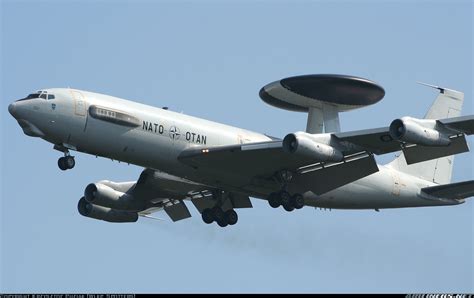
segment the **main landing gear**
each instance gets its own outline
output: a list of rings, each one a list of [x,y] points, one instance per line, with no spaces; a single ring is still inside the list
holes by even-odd
[[[75,164],[75,160],[74,157],[69,155],[69,152],[65,153],[65,156],[58,159],[58,167],[63,171],[74,168]]]
[[[203,210],[202,214],[202,218],[203,220],[206,224],[210,224],[214,222],[214,221],[221,227],[225,227],[228,225],[232,225],[236,224],[238,220],[238,216],[235,210],[231,209],[224,212],[220,207],[216,206],[212,208],[207,208]]]
[[[303,208],[304,204],[304,200],[302,195],[300,194],[295,194],[291,196],[290,195],[287,191],[281,190],[283,191],[278,192],[274,192],[269,195],[268,200],[270,206],[274,208],[279,208],[277,207],[283,206],[284,209],[289,212],[293,211],[295,209],[299,209]]]
[[[229,225],[235,225],[238,220],[238,216],[231,204],[229,205],[228,194],[219,190],[213,191],[213,197],[217,203],[211,208],[207,208],[203,210],[202,215],[202,219],[206,224],[210,224],[215,222],[221,227],[225,227]]]
[[[271,193],[267,199],[269,204],[272,208],[277,208],[281,206],[287,211],[290,212],[296,209],[300,209],[304,207],[304,197],[300,194],[295,194],[291,195],[286,191],[288,183],[290,182],[293,176],[293,173],[287,170],[283,170],[274,174],[275,179],[281,184],[281,191]]]

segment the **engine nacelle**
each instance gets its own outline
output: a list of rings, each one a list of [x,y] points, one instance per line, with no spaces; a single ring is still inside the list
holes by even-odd
[[[78,203],[78,210],[81,215],[92,218],[109,222],[136,222],[138,219],[138,213],[136,212],[117,210],[89,203],[83,196]]]
[[[424,120],[408,117],[401,117],[403,118],[394,120],[390,125],[389,131],[392,138],[396,140],[419,145],[430,146],[448,146],[451,142],[448,135],[444,134],[436,129],[436,120]]]
[[[84,195],[86,201],[95,205],[98,205],[115,209],[124,210],[135,211],[144,209],[143,203],[133,199],[133,196],[116,190],[104,184],[100,183],[91,183],[85,188]]]
[[[317,141],[311,134],[301,132],[288,134],[283,141],[283,150],[289,153],[301,155],[321,161],[326,161],[337,162],[342,161],[344,156],[340,151],[335,148],[331,146]]]

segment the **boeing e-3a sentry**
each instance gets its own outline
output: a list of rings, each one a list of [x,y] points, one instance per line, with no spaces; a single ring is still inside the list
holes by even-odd
[[[70,151],[77,151],[145,167],[137,181],[125,182],[101,181],[87,185],[78,205],[79,213],[87,217],[112,222],[136,222],[140,216],[151,217],[154,212],[164,210],[174,222],[191,216],[185,201],[191,201],[207,224],[215,222],[222,227],[236,224],[238,216],[234,209],[252,207],[250,197],[266,200],[273,209],[281,206],[288,212],[307,206],[340,209],[371,209],[457,205],[474,195],[474,180],[451,183],[454,155],[469,151],[465,136],[474,133],[474,115],[460,116],[464,97],[462,92],[434,86],[440,92],[423,120],[406,116],[392,121],[388,127],[345,132],[340,132],[339,113],[373,104],[381,100],[385,94],[384,89],[371,80],[345,75],[306,75],[282,79],[264,86],[258,95],[267,103],[280,108],[308,113],[306,130],[288,134],[282,139],[185,115],[162,108],[158,108],[102,94],[67,88],[42,89],[10,104],[8,110],[28,136],[39,137],[51,143],[64,154],[57,162],[61,170],[72,169],[76,162]],[[374,156],[402,150],[396,159],[386,165],[377,165]]]

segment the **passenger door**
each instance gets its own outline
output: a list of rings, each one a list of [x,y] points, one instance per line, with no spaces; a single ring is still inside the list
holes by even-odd
[[[85,130],[86,123],[87,109],[87,104],[84,95],[79,91],[75,90],[71,90],[72,97],[74,101],[74,114],[79,121],[80,123],[81,129]]]

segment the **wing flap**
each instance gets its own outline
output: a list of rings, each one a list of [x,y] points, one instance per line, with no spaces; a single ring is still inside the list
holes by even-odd
[[[471,181],[466,181],[462,182],[433,186],[420,189],[424,193],[435,197],[447,199],[463,199],[474,196],[474,180],[469,180]]]
[[[300,174],[295,176],[289,186],[289,191],[299,192],[303,189],[311,191],[318,195],[320,195],[347,184],[372,174],[379,170],[373,155],[366,155],[364,156],[357,156],[344,162],[327,166],[319,165],[315,168],[310,168],[302,169]]]
[[[450,139],[452,141],[449,146],[437,147],[416,145],[410,146],[403,148],[403,152],[405,157],[406,162],[408,165],[438,158],[452,155],[467,152],[469,151],[469,149],[464,135]]]
[[[282,141],[271,141],[267,142],[243,144],[205,148],[194,148],[183,151],[177,158],[182,162],[199,170],[208,171],[214,169],[230,171],[235,175],[244,174],[249,177],[258,176],[266,176],[273,175],[276,170],[281,169],[295,169],[309,164],[318,162],[318,160],[305,158],[292,154],[288,154],[282,150]]]
[[[187,207],[183,201],[181,200],[170,200],[169,202],[164,205],[164,210],[167,214],[173,221],[173,222],[185,219],[191,217],[191,215]]]
[[[452,129],[463,133],[467,135],[471,135],[474,134],[474,115],[467,115],[469,116],[465,116],[450,118],[438,120],[440,123]]]
[[[235,208],[253,208],[251,201],[249,197],[249,196],[238,194],[232,194],[232,196],[230,198],[231,203],[234,209]]]

